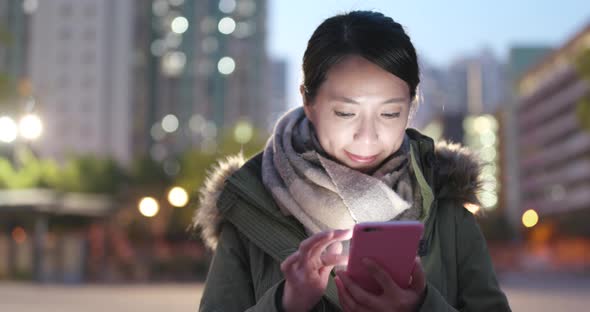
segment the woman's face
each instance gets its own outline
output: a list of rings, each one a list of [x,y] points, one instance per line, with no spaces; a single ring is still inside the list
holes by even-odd
[[[359,56],[352,55],[345,58],[331,68],[313,100],[304,106],[306,115],[314,126],[320,143],[326,152],[341,163],[351,168],[364,172],[368,172],[376,168],[385,159],[398,150],[402,143],[407,125],[410,107],[410,95],[409,88],[406,82],[365,59]]]

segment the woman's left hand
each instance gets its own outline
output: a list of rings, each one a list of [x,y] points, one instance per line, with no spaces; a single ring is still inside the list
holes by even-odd
[[[376,295],[365,290],[350,279],[344,271],[337,272],[337,276],[335,280],[338,290],[340,304],[345,312],[362,311],[388,311],[413,312],[418,310],[424,298],[426,286],[425,276],[419,258],[416,258],[414,267],[411,277],[411,285],[405,290],[395,283],[387,272],[374,262],[369,259],[365,259],[364,263],[371,274],[384,290],[380,295]]]

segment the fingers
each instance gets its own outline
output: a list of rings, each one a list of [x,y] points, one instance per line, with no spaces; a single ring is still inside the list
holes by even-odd
[[[299,253],[297,250],[296,252],[292,254],[288,257],[282,262],[280,267],[282,272],[286,273],[291,271],[295,269],[295,264],[298,262],[299,258]]]
[[[353,310],[359,310],[357,306],[366,307],[375,307],[379,306],[379,302],[378,297],[370,293],[363,289],[350,279],[345,273],[341,272],[337,272],[338,277],[341,279],[343,285],[350,297],[353,302]]]
[[[345,240],[350,239],[352,232],[351,230],[337,230],[335,231],[329,231],[320,233],[312,236],[301,243],[299,249],[302,258],[308,260],[314,258],[320,259],[322,252],[328,248],[331,244]],[[322,265],[328,265],[326,262],[326,264],[322,263]]]
[[[364,258],[362,261],[365,266],[369,272],[378,283],[384,291],[386,293],[392,296],[399,297],[399,295],[402,290],[398,284],[392,279],[388,272],[387,272],[380,266],[372,260],[368,258]]]
[[[348,255],[334,254],[329,253],[325,253],[320,256],[321,257],[321,261],[324,266],[328,266],[345,265],[348,263],[348,259],[349,259]]]
[[[355,305],[356,305],[354,301],[352,299],[350,295],[343,284],[342,280],[341,280],[338,275],[334,280],[337,287],[339,300],[341,306],[342,306],[343,310],[347,312],[350,311],[354,311]]]
[[[426,287],[426,281],[425,274],[422,267],[421,262],[419,257],[416,257],[415,260],[414,267],[411,275],[412,279],[411,289],[412,289],[418,293],[421,293]]]

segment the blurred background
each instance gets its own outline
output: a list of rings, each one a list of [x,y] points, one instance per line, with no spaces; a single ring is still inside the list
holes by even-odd
[[[375,9],[403,24],[417,48],[421,64],[420,109],[411,124],[434,138],[460,142],[474,149],[488,165],[483,172],[486,183],[481,206],[464,207],[477,215],[501,282],[515,311],[587,308],[590,285],[590,81],[590,5],[584,1],[497,1],[488,4],[474,1],[417,1],[147,0],[0,0],[0,310],[5,311],[59,311],[196,310],[211,254],[187,229],[198,201],[198,190],[209,168],[219,158],[242,151],[248,157],[261,150],[277,118],[288,109],[301,105],[298,90],[301,79],[301,58],[313,30],[327,17],[353,9]]]

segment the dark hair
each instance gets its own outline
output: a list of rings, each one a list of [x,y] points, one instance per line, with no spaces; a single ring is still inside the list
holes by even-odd
[[[309,40],[303,59],[304,86],[306,101],[312,100],[323,82],[329,69],[348,55],[359,55],[405,81],[409,87],[411,99],[414,99],[419,81],[419,68],[415,49],[409,37],[405,32],[401,25],[392,19],[378,12],[368,11],[353,11],[348,13],[335,16],[327,19],[319,25]]]

